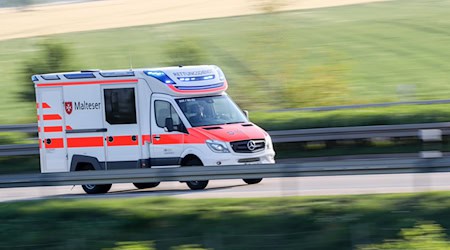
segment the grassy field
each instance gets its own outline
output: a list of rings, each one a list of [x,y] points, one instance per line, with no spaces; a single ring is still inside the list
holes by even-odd
[[[362,245],[381,242],[385,239],[397,239],[401,229],[413,227],[418,223],[435,223],[447,230],[450,226],[450,201],[448,192],[433,193],[316,197],[276,198],[260,199],[231,199],[187,200],[164,198],[113,199],[53,200],[6,203],[0,203],[0,247],[7,249],[15,248],[26,249],[110,249],[118,242],[153,242],[156,249],[175,249],[173,247],[188,244],[194,244],[210,249],[352,249]]]
[[[450,65],[448,58],[450,54],[450,0],[418,1],[400,1],[388,2],[261,15],[183,22],[161,25],[145,26],[50,36],[71,47],[75,67],[79,69],[94,68],[129,68],[131,59],[134,68],[177,64],[174,60],[166,55],[167,44],[180,39],[195,42],[202,50],[205,64],[216,64],[222,66],[230,83],[230,93],[242,108],[257,111],[279,108],[378,102],[423,99],[445,99],[450,97],[449,75]],[[2,76],[0,99],[0,123],[20,123],[34,121],[34,106],[20,101],[17,94],[30,82],[25,82],[21,66],[25,60],[40,60],[35,57],[38,42],[45,38],[40,37],[31,39],[17,39],[0,42],[0,69]]]

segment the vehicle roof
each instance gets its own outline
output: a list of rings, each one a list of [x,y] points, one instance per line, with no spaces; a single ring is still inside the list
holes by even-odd
[[[33,75],[32,80],[36,87],[72,86],[88,84],[106,84],[135,83],[146,82],[152,91],[156,93],[164,93],[178,96],[219,93],[224,92],[227,88],[227,82],[221,69],[214,65],[200,65],[196,66],[183,66],[171,67],[149,68],[109,70],[84,70],[73,72],[65,72]],[[143,79],[146,81],[139,81]]]

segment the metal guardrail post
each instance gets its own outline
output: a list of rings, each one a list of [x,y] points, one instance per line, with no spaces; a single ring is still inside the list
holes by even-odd
[[[441,149],[442,151],[442,131],[439,129],[421,129],[423,130],[419,130],[419,136],[422,141],[422,150],[420,153],[420,157],[426,159],[437,158],[441,158],[443,155]]]

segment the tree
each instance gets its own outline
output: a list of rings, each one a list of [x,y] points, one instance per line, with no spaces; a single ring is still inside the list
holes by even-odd
[[[22,69],[24,82],[26,82],[27,86],[24,91],[20,93],[20,97],[25,101],[30,102],[35,102],[35,92],[33,84],[30,84],[31,79],[32,75],[66,71],[71,71],[71,61],[70,50],[67,45],[63,43],[51,40],[46,40],[38,44],[39,50],[38,54],[36,57],[24,62]]]

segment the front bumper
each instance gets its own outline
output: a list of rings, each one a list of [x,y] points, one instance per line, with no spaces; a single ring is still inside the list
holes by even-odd
[[[204,165],[207,166],[234,165],[255,164],[271,164],[275,163],[274,156],[275,158],[275,152],[272,150],[264,150],[264,151],[256,153],[241,154],[233,153],[213,153],[209,154],[201,159]]]

